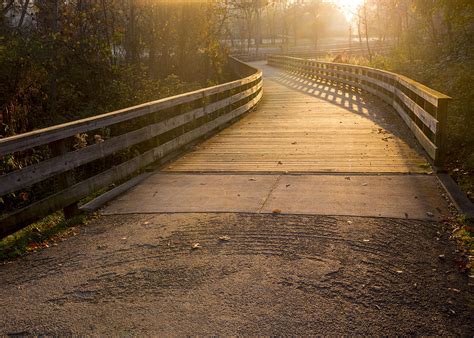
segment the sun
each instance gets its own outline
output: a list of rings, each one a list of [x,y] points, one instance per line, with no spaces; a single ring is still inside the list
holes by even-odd
[[[364,0],[330,0],[330,1],[340,8],[342,12],[347,19],[350,23],[353,19],[357,10]]]

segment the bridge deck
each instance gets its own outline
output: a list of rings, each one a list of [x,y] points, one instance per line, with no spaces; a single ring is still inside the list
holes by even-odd
[[[228,171],[289,172],[362,172],[369,173],[380,172],[417,173],[426,171],[426,160],[403,122],[392,108],[378,100],[353,92],[342,91],[321,83],[312,83],[268,66],[263,62],[257,62],[252,64],[264,71],[264,97],[257,110],[202,144],[193,151],[170,165],[165,171],[188,172],[224,172]]]

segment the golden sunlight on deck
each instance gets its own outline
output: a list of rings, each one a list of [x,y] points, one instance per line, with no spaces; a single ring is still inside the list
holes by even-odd
[[[165,171],[190,172],[304,172],[418,173],[426,171],[426,159],[413,137],[395,111],[381,101],[368,95],[340,90],[320,82],[311,82],[283,72],[259,62],[252,64],[264,71],[264,97],[258,108],[236,123],[198,146],[192,151],[171,164]]]

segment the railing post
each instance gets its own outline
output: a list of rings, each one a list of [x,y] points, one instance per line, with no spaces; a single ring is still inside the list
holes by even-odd
[[[442,169],[444,164],[445,158],[446,144],[445,146],[446,141],[447,123],[447,116],[448,104],[450,100],[449,98],[439,98],[437,107],[436,112],[436,118],[438,121],[438,126],[437,131],[435,135],[435,144],[437,147],[437,149],[434,161],[435,166]]]
[[[68,152],[67,148],[66,139],[61,139],[50,144],[50,147],[53,157],[60,156]],[[62,174],[58,175],[58,183],[61,190],[66,188],[74,184],[74,177],[73,172],[69,171]],[[74,203],[63,208],[64,215],[65,219],[69,219],[79,214],[80,212],[77,201]]]

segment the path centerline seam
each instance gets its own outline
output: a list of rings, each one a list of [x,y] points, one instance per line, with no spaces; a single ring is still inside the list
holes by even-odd
[[[260,214],[265,206],[273,191],[275,190],[279,183],[281,178],[283,175],[280,174],[272,185],[265,199],[259,209],[258,208],[258,213]]]

